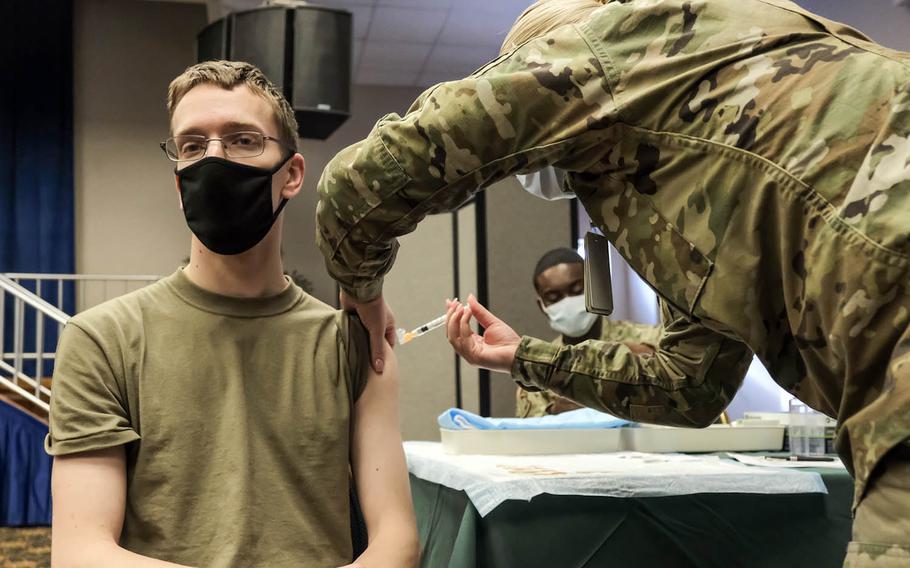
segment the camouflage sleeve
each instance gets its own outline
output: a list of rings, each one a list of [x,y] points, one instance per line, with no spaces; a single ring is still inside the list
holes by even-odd
[[[662,327],[644,324],[639,324],[639,342],[651,346],[656,350],[659,344],[663,331]]]
[[[397,249],[397,237],[411,232],[426,215],[455,210],[480,189],[512,174],[529,172],[557,162],[563,169],[581,171],[592,153],[603,152],[604,130],[617,115],[602,67],[574,26],[567,26],[525,44],[485,66],[464,80],[440,84],[422,94],[403,117],[393,114],[381,118],[366,139],[341,151],[326,167],[318,184],[317,243],[326,258],[328,271],[351,296],[365,302],[381,294],[382,276],[391,268]]]
[[[658,325],[653,325],[621,320],[611,320],[604,318],[603,325],[603,331],[600,338],[603,341],[614,342],[631,341],[646,344],[656,349],[662,334],[662,327]]]
[[[518,388],[516,395],[516,417],[521,418],[541,417],[549,414],[553,403],[551,399],[554,396],[546,391],[530,392],[522,388]]]
[[[692,322],[662,302],[661,306],[665,325],[657,351],[652,355],[636,355],[620,342],[588,341],[575,346],[558,346],[528,337],[522,338],[511,373],[520,384],[549,389],[578,403],[634,421],[692,427],[703,427],[712,423],[732,399],[742,382],[753,355],[746,345]]]

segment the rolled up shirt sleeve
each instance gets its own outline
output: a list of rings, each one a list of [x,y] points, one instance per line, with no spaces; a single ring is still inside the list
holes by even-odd
[[[518,349],[511,371],[512,376],[521,385],[549,389],[580,404],[635,421],[689,427],[703,427],[712,423],[727,406],[741,385],[752,359],[753,354],[745,344],[691,322],[661,301],[665,326],[655,354],[635,354],[620,342],[589,341],[573,346],[561,346],[525,336]]]
[[[606,151],[598,146],[617,114],[603,68],[578,30],[567,25],[543,37],[528,42],[462,80],[440,84],[423,93],[403,117],[393,113],[380,119],[366,139],[343,150],[328,164],[318,184],[317,242],[326,259],[328,271],[352,297],[365,302],[381,294],[383,275],[391,268],[397,249],[397,237],[411,232],[426,215],[456,210],[482,188],[515,173],[527,173],[555,163],[571,172],[594,152]]]
[[[49,424],[49,432],[45,441],[45,451],[55,456],[102,449],[125,444],[141,438],[131,422],[125,396],[111,364],[111,355],[105,352],[98,341],[88,332],[72,320],[64,329],[56,353],[56,367],[54,372]]]

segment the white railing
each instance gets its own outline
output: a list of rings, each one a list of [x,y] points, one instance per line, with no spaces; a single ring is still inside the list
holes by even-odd
[[[75,305],[68,308],[77,313],[119,296],[143,287],[158,280],[160,276],[150,275],[71,274],[15,273],[6,273],[7,277],[29,289],[40,297],[45,297],[49,294],[54,297],[54,305],[59,309],[67,311],[64,306],[67,284],[75,291]]]
[[[10,278],[0,274],[0,372],[0,385],[16,393],[45,411],[49,410],[50,389],[42,384],[43,371],[46,360],[53,358],[53,353],[44,353],[45,337],[45,320],[50,319],[52,325],[56,325],[58,334],[70,317],[55,306],[29,291]],[[27,310],[34,310],[34,331],[35,335],[34,352],[25,352],[26,334],[25,323]],[[6,353],[6,312],[8,295],[12,297],[12,352]],[[25,361],[34,361],[34,376],[25,373]]]
[[[156,281],[159,277],[148,275],[90,275],[9,273],[0,275],[0,391],[8,389],[45,412],[49,411],[51,389],[42,382],[49,364],[55,359],[56,339],[70,317],[65,311],[65,304],[75,302],[75,311],[78,312]],[[7,350],[7,332],[11,332],[11,350]],[[54,349],[45,349],[45,343],[54,341]]]

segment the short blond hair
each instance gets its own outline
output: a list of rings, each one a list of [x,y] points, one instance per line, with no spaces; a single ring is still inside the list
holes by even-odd
[[[169,120],[173,119],[174,110],[183,97],[194,87],[204,84],[212,84],[228,90],[244,84],[255,94],[262,97],[272,107],[279,130],[278,136],[288,147],[297,150],[297,135],[298,125],[292,108],[281,92],[276,87],[257,67],[247,62],[237,61],[216,60],[203,62],[189,67],[169,84],[167,98],[167,107],[169,114]]]
[[[577,23],[587,20],[591,14],[610,0],[538,0],[524,11],[517,19],[502,44],[501,53],[509,52],[526,41],[545,34],[564,25]]]

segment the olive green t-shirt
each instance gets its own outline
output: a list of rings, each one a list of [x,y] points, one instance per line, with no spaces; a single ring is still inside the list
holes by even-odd
[[[159,282],[75,316],[65,328],[58,347],[46,451],[55,456],[124,445],[127,459],[127,494],[121,546],[149,557],[195,566],[218,567],[336,567],[352,561],[349,509],[349,459],[352,406],[366,384],[368,338],[360,322],[314,299],[292,283],[277,296],[258,299],[226,298],[198,287],[180,270]]]

